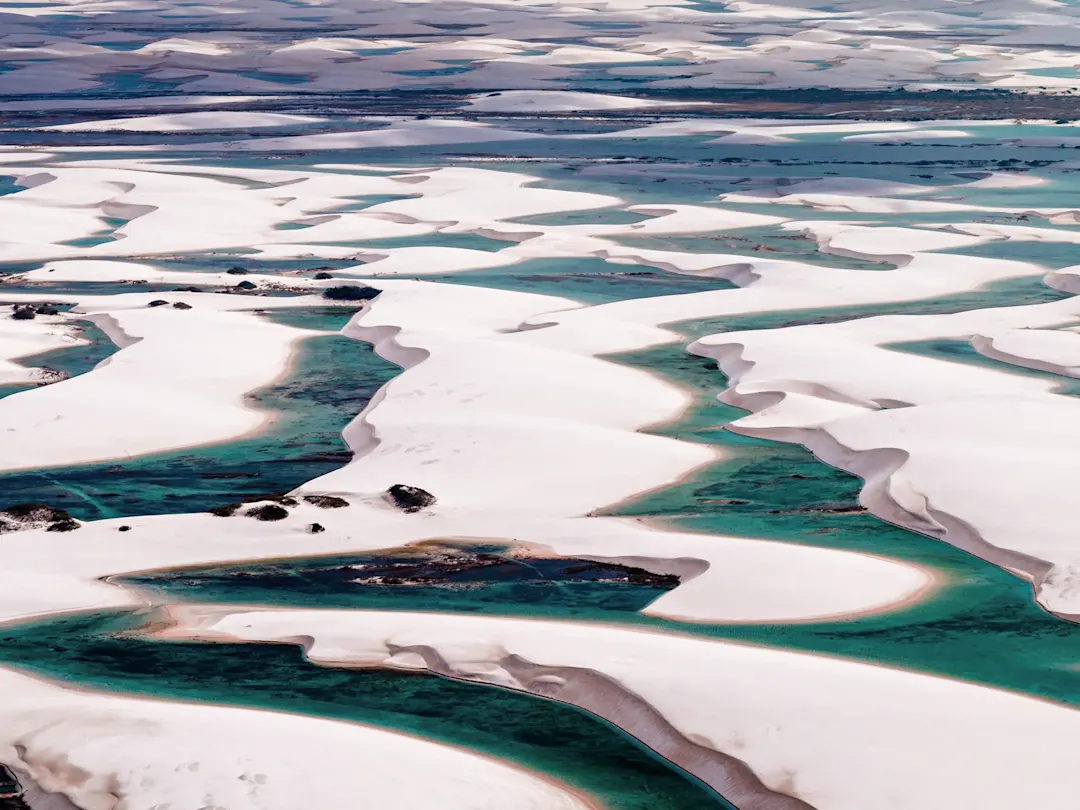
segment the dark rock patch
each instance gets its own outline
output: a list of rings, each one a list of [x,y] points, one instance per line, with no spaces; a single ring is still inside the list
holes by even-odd
[[[276,509],[283,507],[294,507],[300,504],[296,497],[285,495],[274,495],[256,495],[250,496],[241,501],[226,504],[212,508],[208,512],[217,516],[224,517],[232,516],[242,507],[249,504],[261,504],[272,506]],[[250,510],[244,514],[252,515],[255,510]],[[281,518],[262,518],[273,520]]]
[[[7,507],[2,510],[3,515],[18,519],[45,521],[51,521],[71,519],[69,513],[62,509],[58,509],[39,502],[26,502]]]
[[[611,562],[600,562],[571,558],[548,558],[519,553],[509,548],[496,553],[482,549],[451,548],[439,548],[369,559],[359,566],[347,566],[342,572],[353,585],[376,586],[412,586],[423,585],[443,587],[482,582],[531,581],[538,586],[590,582],[626,583],[632,585],[670,589],[680,585],[680,577],[672,574],[658,574],[638,567]]]
[[[304,501],[320,508],[340,508],[349,506],[349,502],[342,498],[334,496],[324,495],[309,495],[302,497]]]
[[[345,300],[349,301],[360,300],[369,300],[373,299],[381,293],[381,290],[369,286],[349,285],[331,287],[324,290],[323,296],[331,300]]]
[[[50,531],[67,531],[78,529],[81,524],[74,520],[66,510],[54,508],[44,503],[34,502],[15,504],[0,511],[0,533],[5,532],[44,528]]]
[[[244,515],[262,521],[275,521],[282,520],[288,517],[288,511],[281,506],[271,503],[251,508]]]
[[[409,513],[417,512],[436,503],[436,498],[430,493],[418,487],[407,485],[396,484],[388,488],[387,492],[395,506]]]
[[[47,526],[46,530],[50,532],[66,532],[75,530],[81,527],[77,521],[70,519],[51,523]]]

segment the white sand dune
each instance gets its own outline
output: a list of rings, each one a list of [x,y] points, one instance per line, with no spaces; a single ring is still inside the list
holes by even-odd
[[[1013,693],[890,668],[813,655],[588,624],[472,616],[324,610],[238,611],[229,607],[184,607],[173,610],[180,623],[168,636],[259,641],[302,641],[311,660],[330,666],[389,666],[404,669],[430,668],[467,679],[525,690],[584,706],[628,729],[718,788],[740,808],[795,807],[775,801],[711,752],[721,752],[744,762],[769,790],[800,799],[819,810],[920,810],[943,802],[1007,810],[1026,803],[1053,804],[1067,787],[1078,755],[1063,742],[1080,730],[1080,712]]]
[[[375,342],[379,353],[406,367],[344,433],[358,459],[301,487],[302,492],[337,492],[358,505],[334,512],[302,506],[294,517],[277,524],[196,514],[93,523],[70,535],[25,531],[6,543],[11,578],[20,583],[7,607],[9,618],[43,611],[51,588],[55,611],[140,599],[93,580],[126,571],[219,561],[378,548],[441,537],[518,539],[567,555],[642,558],[647,567],[669,570],[673,561],[685,557],[695,578],[656,602],[654,613],[694,620],[808,619],[885,609],[923,593],[931,581],[927,572],[879,558],[815,548],[790,549],[774,543],[649,530],[636,522],[580,517],[586,513],[676,479],[716,457],[707,447],[637,433],[638,428],[677,417],[690,401],[684,393],[650,375],[591,357],[592,352],[624,350],[670,339],[663,330],[615,323],[583,345],[558,330],[513,331],[524,319],[578,305],[548,296],[386,279],[375,305],[354,321],[346,333]],[[180,365],[163,380],[138,379],[149,395],[186,401],[167,392],[180,385],[184,397],[207,397],[200,422],[183,429],[223,437],[229,417],[256,419],[232,399],[253,382],[256,370],[271,374],[270,357],[233,376],[227,389],[188,381]],[[232,328],[248,337],[274,337],[281,352],[302,332],[256,323],[245,313],[203,313],[202,320],[182,320],[200,310],[162,313],[180,334],[205,336],[207,353],[197,361],[226,369],[236,358],[218,351]],[[160,308],[145,310],[146,294],[112,297],[111,318],[147,330],[147,338],[116,357],[145,345],[146,363],[164,346],[149,329]],[[440,499],[429,515],[405,515],[385,504],[379,494],[394,482],[423,486]],[[79,380],[97,397],[119,401],[125,388],[102,384],[113,363],[52,388],[58,404]],[[133,443],[132,434],[114,421],[74,448],[87,456],[100,444]],[[146,422],[144,448],[174,440],[176,428],[162,420]],[[54,579],[34,585],[35,571],[75,577],[83,590],[58,588]],[[186,293],[187,300],[252,305],[246,298]],[[73,448],[54,445],[56,456],[70,460]],[[305,527],[316,520],[327,529],[313,537]],[[766,579],[752,575],[764,568],[774,573]],[[86,428],[93,416],[71,420]],[[132,526],[131,532],[116,532],[120,523]],[[35,419],[50,411],[38,406]],[[261,302],[306,301],[274,298]]]
[[[419,146],[423,145],[525,140],[545,137],[514,130],[489,126],[476,122],[431,119],[427,120],[402,119],[394,122],[389,127],[364,131],[291,136],[276,138],[256,138],[226,143],[205,144],[200,147],[213,151],[223,148],[239,151],[309,150],[352,149]]]
[[[79,808],[102,808],[114,805],[119,795],[130,807],[197,806],[284,810],[311,804],[337,806],[351,802],[360,790],[367,800],[415,808],[456,807],[480,810],[501,808],[582,810],[591,804],[566,788],[524,770],[450,746],[362,725],[274,712],[113,696],[67,688],[0,668],[0,685],[8,699],[0,710],[0,760],[31,778],[44,791],[61,794]],[[324,772],[352,776],[353,780],[321,777]]]
[[[215,110],[161,115],[107,119],[44,127],[45,130],[78,132],[83,131],[173,132],[263,128],[292,126],[324,122],[325,118],[309,116],[235,111],[219,112]]]
[[[835,324],[707,336],[693,345],[692,351],[717,358],[732,384],[724,399],[757,412],[732,426],[739,431],[807,444],[824,459],[866,478],[862,502],[882,517],[953,543],[1033,581],[1039,600],[1054,612],[1080,614],[1080,597],[1070,578],[1080,563],[1071,539],[1072,501],[1065,472],[1078,441],[1073,427],[1080,413],[1076,400],[1055,393],[1063,382],[902,353],[884,347],[890,343],[938,338],[969,339],[977,350],[993,358],[1036,369],[1071,375],[1080,358],[1073,331],[1053,331],[1075,323],[1080,313],[1076,298],[1039,305],[970,311],[951,315],[876,317]]]
[[[45,381],[49,376],[39,368],[20,364],[18,360],[62,348],[83,345],[87,342],[79,336],[77,327],[70,324],[70,318],[65,315],[37,317],[33,320],[16,321],[11,318],[13,307],[0,307],[0,385],[15,385]]]
[[[272,383],[285,372],[295,343],[309,333],[272,323],[253,314],[204,308],[200,299],[211,297],[188,293],[183,295],[196,308],[182,311],[166,306],[147,308],[146,303],[157,296],[141,293],[141,308],[90,305],[81,308],[121,349],[87,374],[0,400],[0,418],[6,427],[0,434],[0,469],[20,469],[75,464],[114,459],[228,440],[258,430],[270,418],[245,402],[245,394]],[[238,307],[253,306],[242,299],[229,302]],[[167,300],[182,300],[175,294],[165,294]]]
[[[258,246],[262,256],[376,260],[334,273],[384,290],[344,331],[404,368],[344,431],[354,460],[297,491],[343,495],[351,507],[332,511],[301,502],[280,522],[197,514],[101,520],[65,534],[38,530],[5,534],[0,620],[141,604],[149,597],[108,580],[125,572],[389,548],[431,539],[516,542],[566,557],[611,560],[681,575],[683,583],[645,609],[649,614],[691,621],[783,622],[834,619],[890,610],[929,596],[942,579],[936,572],[876,556],[760,540],[672,531],[637,520],[593,516],[612,505],[683,479],[720,456],[709,446],[650,435],[647,428],[679,418],[691,395],[653,375],[599,357],[680,341],[665,324],[748,313],[885,304],[962,293],[999,280],[1045,275],[1037,264],[933,253],[1037,233],[896,226],[877,220],[877,213],[1008,211],[916,197],[936,187],[825,179],[771,184],[783,196],[727,195],[719,203],[630,205],[609,194],[550,188],[523,174],[460,166],[410,169],[343,164],[284,171],[107,159],[80,154],[19,171],[23,190],[0,198],[0,210],[29,224],[4,231],[4,259],[49,262],[17,279],[25,283],[132,280],[223,286],[244,279],[313,289],[335,283],[298,275],[182,273],[155,264],[155,256],[212,251]],[[721,781],[738,757],[774,791],[797,796],[820,810],[918,810],[942,801],[1003,808],[1062,795],[1075,712],[1007,693],[845,661],[587,625],[399,614],[261,612],[230,620],[194,607],[183,614],[203,632],[266,640],[311,636],[314,659],[427,667],[437,650],[455,674],[558,694],[645,736],[670,727],[655,741]],[[1033,579],[1044,605],[1080,614],[1080,564],[1068,548],[1069,465],[1075,454],[1076,405],[1044,379],[895,352],[881,344],[940,336],[969,339],[986,355],[1037,368],[1072,369],[1075,352],[1060,328],[1080,317],[1071,300],[1047,305],[922,318],[868,318],[837,325],[726,334],[701,340],[694,350],[715,356],[734,386],[725,398],[754,411],[736,429],[805,444],[831,463],[868,476],[863,502],[879,515],[956,543]],[[79,306],[124,347],[106,363],[80,377],[0,400],[0,469],[63,465],[228,440],[262,427],[266,416],[246,407],[245,394],[279,377],[302,330],[276,326],[246,310],[326,304],[317,296],[251,297],[205,293],[51,296]],[[585,306],[569,298],[395,279],[392,275],[480,270],[543,257],[589,257],[732,281],[740,288]],[[720,233],[773,226],[829,252],[877,262],[876,272],[752,256],[625,248],[618,237]],[[576,799],[495,764],[513,799],[484,790],[470,759],[448,764],[447,803],[471,808],[576,806]],[[222,746],[279,746],[338,725],[287,717],[264,735],[251,713],[182,707],[193,728],[235,722]],[[326,135],[344,146],[467,142],[500,132],[405,121],[383,130]],[[24,726],[92,774],[87,792],[119,767],[106,758],[79,760],[82,738],[38,729],[76,713],[65,703]],[[365,240],[439,234],[483,235],[507,243],[498,251],[416,245],[366,249]],[[631,224],[532,225],[514,219],[623,208],[647,218]],[[803,221],[738,209],[771,201],[875,216]],[[881,125],[775,124],[758,133],[783,141],[814,134],[885,131]],[[403,514],[382,497],[397,482],[427,488],[439,501],[418,514]],[[155,802],[187,803],[189,783],[167,775],[138,789]],[[84,249],[63,243],[94,235],[121,213],[115,240]],[[411,754],[388,743],[382,776],[390,783]],[[382,738],[338,738],[328,764]],[[269,148],[321,148],[322,140],[247,140]],[[222,757],[208,784],[234,785],[233,759]],[[753,773],[739,771],[750,800],[792,801],[753,789]],[[422,808],[431,781],[415,780],[417,792],[393,800]],[[250,806],[294,806],[292,787]],[[166,757],[143,745],[153,780]],[[176,720],[160,736],[187,741],[187,726]],[[154,298],[191,303],[191,310],[146,306]],[[320,780],[318,800],[335,800],[332,780]],[[1068,209],[1039,209],[1036,216],[1074,216]],[[371,195],[395,197],[364,208],[357,201]],[[420,744],[412,767],[426,767],[426,744]],[[158,717],[137,700],[139,717]],[[1019,334],[1028,327],[1059,337]],[[27,336],[51,323],[32,321]]]
[[[886,143],[902,143],[914,141],[937,140],[948,140],[972,137],[970,133],[964,130],[934,129],[926,129],[903,132],[879,133],[868,133],[845,136],[842,140],[853,142]]]
[[[485,112],[552,112],[610,110],[622,110],[679,106],[694,106],[652,99],[567,91],[521,90],[486,94],[474,97],[468,103],[470,109]]]
[[[1075,331],[1022,328],[996,332],[989,338],[974,337],[973,343],[979,352],[989,357],[1020,366],[1070,377],[1080,377],[1080,335]]]

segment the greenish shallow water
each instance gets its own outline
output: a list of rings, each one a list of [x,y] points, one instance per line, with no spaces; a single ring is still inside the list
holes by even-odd
[[[689,341],[712,333],[780,328],[799,325],[831,323],[881,315],[926,315],[958,313],[972,309],[1032,305],[1061,300],[1072,296],[1046,286],[1039,277],[1018,277],[988,284],[980,288],[966,292],[904,302],[820,309],[792,310],[729,316],[678,323],[678,329]]]
[[[436,275],[418,275],[417,278],[429,281],[543,294],[566,297],[589,304],[598,304],[639,298],[725,289],[734,289],[735,285],[723,279],[694,277],[645,267],[614,264],[599,258],[535,259],[512,265],[482,270]]]
[[[560,583],[558,571],[544,571],[551,584],[516,579],[460,588],[419,586],[408,593],[352,584],[312,572],[329,563],[353,564],[357,557],[245,565],[246,578],[233,567],[139,578],[172,598],[312,606],[453,611],[606,621],[880,662],[1010,688],[1080,706],[1080,637],[1073,626],[1039,611],[1026,584],[946,545],[880,522],[857,508],[858,479],[819,463],[802,447],[743,438],[722,428],[742,413],[712,399],[725,385],[714,365],[672,346],[613,359],[671,377],[699,394],[685,418],[656,432],[725,447],[731,457],[678,486],[652,494],[619,510],[617,514],[661,516],[679,528],[878,553],[934,568],[948,579],[932,600],[892,614],[849,621],[791,625],[690,625],[644,617],[638,612],[659,590],[608,582]],[[297,649],[284,646],[179,644],[110,635],[113,619],[82,617],[28,625],[0,633],[0,660],[87,686],[168,697],[250,705],[374,722],[516,759],[590,791],[615,808],[697,808],[715,805],[715,798],[588,715],[526,696],[429,677],[322,669],[304,662]],[[336,335],[306,341],[294,377],[260,394],[262,406],[282,415],[263,439],[113,464],[0,477],[0,490],[15,500],[45,500],[83,517],[191,511],[261,493],[280,492],[338,466],[348,457],[338,433],[396,368],[379,360],[363,345]],[[743,178],[792,178],[835,174],[955,185],[957,170],[1016,167],[1017,149],[993,144],[976,152],[945,145],[889,147],[838,143],[835,136],[789,148],[723,145],[723,161],[707,137],[646,140],[609,139],[468,145],[470,154],[509,157],[495,168],[536,173],[551,187],[617,194],[629,202],[707,202],[718,193],[740,190]],[[614,266],[582,258],[430,278],[453,283],[543,292],[595,302],[716,288],[721,282],[665,275],[609,276]],[[732,317],[683,325],[687,340],[711,332],[837,321],[880,314],[956,312],[977,307],[1039,303],[1064,297],[1033,279],[1016,279],[969,293],[903,304]],[[825,256],[771,228],[734,232],[785,252],[760,251],[734,242],[723,251],[879,271],[881,265]],[[355,263],[316,260],[271,263],[239,250],[177,260],[177,266],[312,271]],[[1075,197],[1075,183],[1058,178],[1048,188],[977,192],[945,189],[970,201],[1049,206]],[[335,153],[334,162],[437,163],[449,154],[457,165],[469,165],[454,146]],[[508,244],[465,233],[352,243],[359,251],[422,244],[501,250]],[[964,254],[1071,263],[1065,249],[995,242]],[[737,205],[738,210],[830,220],[874,220],[873,216],[762,204]],[[635,176],[613,177],[590,171],[619,153],[657,161]],[[607,210],[548,216],[547,225],[634,221],[627,213]],[[889,215],[891,226],[971,220],[968,214]],[[292,312],[274,317],[312,328],[335,328],[329,315]],[[521,153],[579,161],[572,169],[511,160]],[[691,250],[716,244],[676,237],[639,244]],[[973,361],[953,345],[920,348],[957,361]],[[265,158],[228,158],[221,164],[265,166]],[[1057,153],[1032,148],[1023,154],[1043,164]],[[341,379],[358,381],[342,392]]]
[[[41,469],[0,475],[0,489],[7,504],[38,500],[65,509],[80,520],[139,515],[202,511],[221,504],[267,494],[279,494],[341,466],[352,456],[340,435],[342,430],[365,406],[378,389],[401,370],[376,355],[370,345],[334,333],[303,340],[286,380],[250,395],[251,404],[277,417],[261,434],[237,441],[98,464]],[[315,329],[341,329],[351,313],[329,308],[273,315],[279,322]]]
[[[619,357],[620,362],[657,373],[697,393],[695,404],[682,420],[655,432],[723,447],[731,456],[677,486],[646,496],[612,514],[661,517],[679,529],[759,538],[877,554],[935,569],[947,580],[930,598],[912,607],[882,615],[844,621],[801,624],[703,626],[660,623],[687,633],[816,652],[882,663],[1008,688],[1080,706],[1080,637],[1080,627],[1047,614],[1034,603],[1029,585],[993,566],[947,545],[881,521],[858,507],[859,478],[821,463],[802,446],[738,436],[722,427],[744,413],[713,399],[727,384],[713,362],[685,354],[678,345]]]
[[[646,237],[627,235],[614,238],[617,243],[632,248],[704,254],[719,254],[741,256],[758,261],[795,261],[821,266],[869,271],[881,271],[894,269],[888,262],[877,262],[820,252],[814,240],[793,234],[778,227],[757,227],[726,230],[712,234],[698,234],[682,236],[654,236]]]
[[[1080,380],[1037,369],[1033,369],[999,360],[980,354],[968,340],[956,339],[933,339],[888,344],[884,348],[936,359],[976,366],[1019,376],[1029,377],[1046,381],[1058,386],[1054,393],[1075,396],[1080,394]]]
[[[38,354],[25,357],[18,361],[22,366],[51,369],[65,374],[68,378],[78,376],[91,370],[104,360],[116,352],[117,348],[102,331],[89,321],[78,323],[81,338],[90,342],[85,345],[67,346]],[[38,387],[37,385],[9,385],[0,387],[0,398]]]
[[[599,798],[610,810],[697,810],[709,807],[734,810],[712,791],[610,725],[572,707],[501,688],[464,683],[440,677],[371,670],[347,670],[318,667],[304,660],[300,649],[289,645],[164,642],[114,634],[138,624],[136,618],[111,614],[92,614],[0,628],[0,661],[40,675],[90,688],[161,698],[260,708],[362,722],[464,747],[540,771]]]
[[[679,485],[645,496],[611,514],[660,518],[677,529],[765,539],[881,555],[931,568],[946,579],[933,598],[888,614],[841,621],[791,624],[690,624],[644,616],[638,612],[650,593],[614,591],[609,584],[586,584],[524,609],[530,614],[565,620],[607,621],[716,639],[747,642],[876,662],[1017,690],[1080,707],[1080,627],[1044,613],[1033,603],[1029,585],[995,567],[950,546],[881,521],[858,507],[859,478],[821,463],[803,447],[740,436],[723,427],[745,413],[714,399],[727,384],[712,361],[690,355],[677,345],[614,357],[620,362],[657,373],[695,392],[695,404],[680,421],[654,432],[723,447],[729,457]],[[236,578],[230,567],[207,567],[140,577],[138,583],[187,601],[408,610],[422,609],[518,616],[523,609],[513,588],[504,584],[468,591],[421,589],[404,595],[369,586],[329,587],[316,596],[271,580]],[[288,580],[329,561],[312,558],[274,562],[271,569]]]

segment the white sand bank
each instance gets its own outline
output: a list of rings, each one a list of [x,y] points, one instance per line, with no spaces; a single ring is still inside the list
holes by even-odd
[[[373,307],[355,320],[346,333],[375,342],[379,352],[406,368],[344,432],[357,455],[353,462],[300,488],[304,492],[338,492],[355,504],[351,509],[323,510],[301,505],[289,519],[270,525],[238,516],[183,515],[101,521],[69,534],[22,532],[5,541],[11,577],[30,582],[38,572],[75,577],[94,592],[57,588],[55,580],[25,586],[26,605],[8,604],[8,618],[44,611],[51,591],[55,610],[71,610],[120,599],[113,587],[92,581],[110,574],[207,562],[373,549],[442,537],[509,539],[550,547],[556,554],[658,560],[689,559],[698,576],[656,602],[654,613],[696,620],[808,619],[884,609],[918,595],[929,585],[928,573],[889,561],[849,553],[747,540],[651,530],[635,522],[580,517],[589,512],[675,480],[717,457],[709,447],[641,434],[639,428],[676,418],[690,401],[685,393],[651,375],[594,358],[592,352],[625,350],[669,339],[668,332],[629,323],[599,321],[592,340],[582,342],[559,328],[514,331],[521,321],[577,304],[549,296],[387,279]],[[380,493],[395,482],[421,486],[435,494],[440,503],[424,514],[406,515],[384,503]],[[145,310],[146,295],[110,297],[113,317],[145,327],[160,309]],[[246,380],[229,373],[235,389],[216,388],[203,414],[240,410],[230,399]],[[203,299],[232,305],[304,300],[181,293],[201,308]],[[238,313],[203,313],[209,324],[246,322],[251,316]],[[293,330],[266,335],[285,353]],[[199,310],[164,312],[172,324]],[[60,458],[71,459],[71,447],[50,445]],[[313,536],[306,529],[314,521],[327,531]],[[218,355],[214,363],[235,363],[233,354]],[[206,346],[222,346],[224,332]],[[151,336],[116,357],[151,342]],[[132,526],[131,532],[116,532],[121,523]],[[84,378],[108,372],[112,364]]]
[[[734,779],[705,754],[710,750],[729,754],[747,764],[769,789],[800,798],[818,810],[921,810],[944,802],[1007,810],[1026,803],[1053,803],[1067,787],[1078,754],[1063,742],[1080,731],[1080,712],[1017,694],[889,668],[804,654],[593,625],[470,616],[321,610],[235,612],[230,608],[190,607],[174,611],[181,624],[169,635],[254,640],[304,639],[309,658],[325,665],[368,666],[382,664],[408,669],[432,667],[469,679],[509,686],[588,706],[652,742],[725,792],[740,808],[781,807],[749,791],[744,780]],[[674,745],[665,735],[664,722],[702,749]],[[597,680],[581,669],[599,672],[611,681]],[[643,706],[615,686],[645,701]],[[661,716],[650,720],[649,707]]]
[[[67,688],[0,668],[0,687],[8,698],[0,709],[0,760],[28,774],[43,790],[62,793],[80,808],[102,808],[114,805],[119,795],[130,807],[210,806],[257,810],[289,810],[314,803],[329,807],[350,803],[359,791],[370,801],[419,808],[584,810],[590,804],[567,789],[524,770],[456,748],[363,725],[263,711],[122,697]],[[351,774],[356,780],[326,778],[328,773]]]
[[[53,316],[39,316],[32,320],[16,320],[12,319],[13,307],[0,307],[0,386],[41,382],[49,378],[40,368],[24,366],[18,360],[49,351],[86,343],[79,335],[77,327],[70,324],[71,318],[65,315]]]
[[[323,122],[328,119],[313,116],[235,111],[199,111],[193,112],[107,119],[44,127],[44,130],[76,132],[124,131],[129,132],[170,132],[253,129],[258,128],[296,126]]]
[[[826,460],[866,478],[862,502],[884,518],[950,542],[1034,581],[1039,601],[1057,613],[1080,614],[1080,591],[1070,583],[1080,563],[1072,538],[1072,501],[1066,472],[1080,444],[1074,425],[1080,422],[1080,402],[1055,394],[1063,382],[1018,373],[891,351],[882,346],[896,342],[945,338],[969,340],[985,355],[1043,370],[1070,372],[1078,358],[1074,332],[1056,332],[1053,328],[1074,324],[1080,312],[1076,298],[1041,305],[982,310],[935,316],[887,316],[840,323],[708,336],[692,345],[692,351],[716,358],[733,384],[723,399],[756,412],[734,424],[735,430],[806,444]]]
[[[624,110],[681,106],[700,106],[700,104],[687,104],[651,99],[567,91],[533,90],[515,90],[476,96],[469,100],[468,105],[471,110],[487,112],[563,112],[605,110]]]
[[[198,306],[190,310],[177,310],[170,306],[133,308],[85,307],[90,317],[122,348],[91,372],[49,386],[38,388],[0,400],[0,470],[76,464],[138,455],[232,439],[258,429],[268,418],[245,401],[245,394],[274,382],[286,369],[294,344],[308,333],[278,325],[252,314],[216,311]]]

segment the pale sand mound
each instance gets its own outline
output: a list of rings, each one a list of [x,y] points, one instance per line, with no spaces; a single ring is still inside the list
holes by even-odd
[[[189,293],[184,297],[195,301],[193,310],[179,310],[169,306],[119,310],[89,316],[122,348],[92,371],[68,380],[0,400],[0,418],[7,428],[0,433],[0,470],[77,464],[126,457],[232,439],[264,426],[268,416],[253,409],[245,400],[245,394],[274,382],[285,370],[296,342],[309,333],[274,324],[253,314],[215,311],[201,306],[203,298],[218,298]],[[164,294],[168,301],[182,301],[176,294]],[[144,303],[157,296],[143,295]]]
[[[889,668],[805,654],[586,624],[471,616],[323,610],[236,612],[231,607],[177,609],[180,625],[169,634],[180,637],[274,641],[304,637],[308,655],[315,663],[349,666],[383,664],[408,669],[429,667],[469,679],[524,689],[582,705],[617,722],[720,789],[741,809],[792,807],[778,803],[709,752],[724,752],[746,763],[769,789],[800,798],[818,810],[916,810],[944,806],[1008,810],[1021,806],[1054,806],[1069,787],[1080,756],[1067,742],[1080,732],[1080,712],[1017,694]],[[607,682],[581,670],[603,673]]]
[[[168,132],[246,129],[291,126],[323,122],[325,118],[297,115],[232,111],[217,112],[202,111],[196,112],[109,119],[52,126],[42,129],[73,132],[88,131]]]
[[[732,385],[722,398],[755,413],[732,424],[738,432],[805,444],[825,460],[867,479],[861,501],[881,517],[957,545],[1034,582],[1040,602],[1057,613],[1080,615],[1080,591],[1071,582],[1080,563],[1074,540],[1074,499],[1070,474],[1079,445],[1080,403],[1056,393],[1069,378],[1050,379],[1022,373],[891,350],[891,344],[936,338],[968,342],[985,355],[1021,366],[1073,376],[1080,365],[1080,344],[1076,333],[1053,328],[1074,324],[1080,313],[1080,299],[1072,298],[1039,305],[968,311],[950,315],[884,316],[839,323],[712,335],[692,344],[691,351],[716,358]]]
[[[474,111],[493,112],[553,112],[605,110],[619,110],[684,106],[700,106],[700,104],[684,104],[676,102],[581,92],[546,90],[515,90],[476,96],[469,100],[469,108]]]
[[[129,807],[227,807],[236,810],[293,810],[300,807],[339,807],[352,805],[359,794],[375,805],[422,809],[455,808],[462,810],[583,810],[589,806],[585,799],[521,769],[459,749],[362,725],[254,710],[119,697],[69,689],[0,668],[0,687],[7,698],[0,710],[0,760],[29,775],[43,790],[62,793],[80,808],[112,807],[120,795]]]

